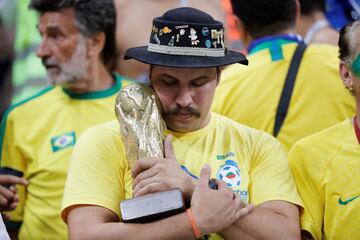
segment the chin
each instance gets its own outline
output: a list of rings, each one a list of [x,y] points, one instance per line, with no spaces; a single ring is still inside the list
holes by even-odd
[[[191,132],[196,130],[193,126],[189,126],[180,124],[179,125],[175,124],[177,125],[167,125],[168,129],[169,129],[173,131],[182,133]]]

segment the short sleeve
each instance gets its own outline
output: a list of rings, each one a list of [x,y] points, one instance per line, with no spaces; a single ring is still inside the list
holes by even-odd
[[[254,142],[254,154],[250,171],[250,183],[249,188],[250,198],[250,202],[256,205],[273,200],[283,200],[298,205],[302,205],[300,198],[298,195],[294,181],[288,165],[287,157],[280,143],[273,137],[263,132],[262,131]]]
[[[13,113],[8,111],[5,115],[1,124],[0,135],[1,154],[0,155],[1,167],[9,167],[15,169],[24,173],[24,177],[28,176],[26,175],[26,161],[22,153],[21,148],[21,139],[16,134],[16,123],[12,114]],[[6,220],[7,227],[12,228],[18,228],[19,223],[22,221],[25,202],[26,191],[24,186],[18,185],[17,184],[17,188],[19,197],[19,201],[18,205],[15,210],[7,213],[11,219]]]
[[[123,144],[120,136],[115,129],[110,129],[105,125],[98,125],[91,128],[84,132],[76,144],[72,155],[66,184],[64,194],[62,206],[62,217],[65,222],[71,206],[80,205],[97,205],[108,209],[120,216],[119,203],[129,196],[132,182],[131,176],[131,172],[126,161]]]
[[[324,200],[321,193],[321,189],[316,182],[309,170],[310,168],[314,168],[317,166],[315,164],[307,165],[306,162],[311,162],[311,159],[304,157],[304,152],[300,144],[296,144],[290,149],[289,156],[289,161],[291,170],[293,175],[300,195],[303,201],[304,205],[303,211],[301,211],[301,229],[306,231],[310,233],[315,239],[322,239],[322,231],[324,208]],[[318,158],[313,160],[318,161]]]

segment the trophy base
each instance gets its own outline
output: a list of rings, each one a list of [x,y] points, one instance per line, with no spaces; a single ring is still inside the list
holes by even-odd
[[[162,192],[154,193],[143,196],[125,200],[120,203],[120,208],[122,217],[122,221],[126,223],[144,223],[153,221],[173,215],[181,212],[185,210],[185,205],[183,197],[181,192],[179,188],[178,188]]]

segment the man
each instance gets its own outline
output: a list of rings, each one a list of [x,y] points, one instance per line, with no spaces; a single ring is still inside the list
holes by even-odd
[[[23,172],[28,184],[27,189],[19,188],[19,195],[20,201],[14,212],[10,213],[10,220],[8,228],[21,226],[19,234],[19,239],[67,239],[67,228],[60,218],[60,208],[70,155],[74,144],[83,131],[93,125],[107,121],[113,118],[114,113],[113,106],[117,92],[126,81],[120,76],[114,76],[109,72],[108,68],[113,60],[115,49],[115,39],[116,17],[114,4],[112,0],[101,1],[93,0],[83,1],[61,0],[56,1],[32,0],[29,6],[40,13],[38,28],[43,40],[38,49],[37,53],[46,69],[49,81],[54,86],[48,87],[36,95],[12,107],[6,114],[2,124],[1,133],[1,166],[11,167]]]
[[[154,19],[150,42],[148,46],[129,49],[125,55],[126,60],[132,58],[150,65],[150,83],[158,96],[163,110],[163,118],[167,126],[164,158],[141,158],[131,170],[126,157],[118,123],[114,121],[93,127],[84,133],[74,149],[68,178],[64,193],[62,217],[68,223],[70,239],[165,239],[191,239],[210,234],[210,239],[239,239],[239,237],[265,239],[299,239],[298,206],[299,202],[284,152],[277,141],[265,133],[246,127],[220,115],[210,112],[211,103],[220,77],[219,67],[234,63],[248,63],[241,53],[226,50],[224,43],[224,31],[222,23],[214,20],[211,16],[199,10],[191,8],[177,8],[166,12],[163,16]],[[119,209],[119,203],[133,195],[137,197],[150,193],[168,190],[176,187],[180,188],[186,200],[190,202],[193,218],[189,221],[184,213],[146,224],[137,224],[123,223]],[[209,165],[200,170],[205,163],[209,163],[214,172],[213,176],[222,181],[220,191],[211,190],[204,184],[210,177]],[[235,193],[234,198],[224,193],[230,190]],[[252,212],[250,203],[256,205]],[[195,180],[201,174],[200,181]]]
[[[335,29],[331,27],[325,16],[325,0],[299,0],[301,8],[301,12],[300,19],[297,23],[296,28],[297,33],[303,37],[306,44],[315,43],[337,45],[338,33]]]
[[[329,45],[308,46],[304,54],[305,47],[300,39],[295,33],[295,20],[299,12],[299,7],[296,0],[273,1],[267,0],[256,0],[252,1],[240,0],[233,0],[234,13],[238,18],[238,27],[249,54],[250,67],[246,68],[239,66],[230,66],[223,74],[221,83],[215,97],[213,110],[246,125],[263,130],[277,137],[287,150],[299,139],[338,122],[353,115],[355,110],[354,103],[341,84],[337,72],[338,64],[336,48]],[[289,84],[285,85],[285,80],[289,75]],[[289,66],[292,58],[296,60],[293,64]],[[298,54],[294,54],[296,48]],[[298,65],[298,71],[294,71]]]
[[[304,210],[301,214],[301,227],[304,235],[311,239],[360,239],[360,230],[359,226],[360,220],[360,138],[360,27],[360,20],[343,28],[340,33],[339,45],[340,73],[343,83],[355,97],[357,108],[356,116],[313,135],[305,138],[296,143],[289,152],[290,165],[300,194],[304,202]]]

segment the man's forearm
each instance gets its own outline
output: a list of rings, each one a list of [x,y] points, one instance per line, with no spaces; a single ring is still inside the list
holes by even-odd
[[[145,224],[135,224],[118,222],[98,223],[83,224],[76,223],[77,228],[72,228],[70,222],[69,231],[70,239],[87,239],[85,240],[99,239],[110,240],[115,239],[119,240],[123,239],[130,240],[142,239],[146,240],[177,239],[181,240],[184,239],[194,239],[194,237],[190,223],[185,212],[165,219]],[[76,222],[76,219],[71,220]]]
[[[227,240],[238,239],[264,239],[268,240],[275,239],[277,240],[282,239],[290,240],[291,239],[300,239],[300,232],[298,227],[290,220],[284,216],[280,214],[274,212],[264,207],[259,206],[254,208],[252,212],[244,217],[238,220],[228,228],[224,229],[221,233]]]

